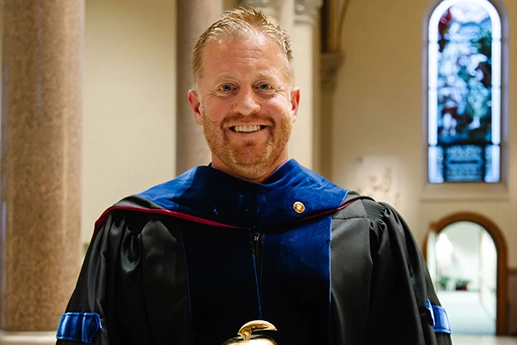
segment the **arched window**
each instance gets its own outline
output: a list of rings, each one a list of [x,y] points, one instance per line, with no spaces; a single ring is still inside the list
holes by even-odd
[[[494,5],[489,0],[444,0],[437,5],[430,17],[428,31],[428,177],[429,183],[456,182],[499,182],[501,174],[501,65],[501,19]]]

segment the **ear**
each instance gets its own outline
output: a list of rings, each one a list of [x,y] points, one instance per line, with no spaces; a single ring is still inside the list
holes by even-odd
[[[202,125],[203,125],[203,121],[201,113],[201,107],[202,107],[200,98],[198,94],[195,90],[192,89],[188,91],[188,100],[190,104],[194,114],[195,119],[197,124]]]
[[[290,96],[291,110],[291,116],[293,124],[296,121],[298,109],[299,108],[300,96],[300,89],[298,88],[294,88],[291,92]]]

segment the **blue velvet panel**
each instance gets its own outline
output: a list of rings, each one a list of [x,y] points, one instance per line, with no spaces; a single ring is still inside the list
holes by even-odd
[[[102,329],[99,315],[95,313],[67,312],[62,315],[58,328],[56,338],[60,340],[74,341],[86,343],[93,343],[95,339]]]

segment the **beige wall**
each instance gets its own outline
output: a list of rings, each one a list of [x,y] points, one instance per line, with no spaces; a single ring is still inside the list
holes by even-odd
[[[464,184],[452,186],[431,186],[426,183],[425,156],[424,112],[425,90],[422,86],[424,78],[423,55],[425,45],[423,39],[424,22],[430,9],[430,0],[401,1],[371,0],[367,2],[352,1],[349,6],[342,39],[345,61],[339,72],[337,89],[335,95],[333,146],[342,148],[334,151],[332,178],[340,184],[371,191],[394,202],[415,233],[418,243],[422,246],[430,223],[456,212],[463,211],[475,212],[491,219],[500,227],[509,246],[508,265],[517,268],[517,185],[516,151],[517,145],[517,96],[516,53],[517,41],[516,22],[517,6],[514,1],[503,1],[509,14],[510,29],[509,36],[510,49],[509,100],[509,139],[506,143],[511,161],[505,160],[509,173],[507,180],[499,185]],[[387,194],[381,190],[382,183],[378,183],[376,191],[365,177],[365,172],[382,177],[387,168],[395,173],[396,180],[387,185],[392,189]]]
[[[143,190],[155,184],[172,178],[175,170],[175,100],[176,90],[175,55],[176,7],[174,1],[160,0],[87,0],[86,4],[85,23],[84,107],[82,152],[83,156],[83,167],[82,184],[83,192],[82,215],[83,242],[89,241],[94,222],[103,210],[123,197]]]

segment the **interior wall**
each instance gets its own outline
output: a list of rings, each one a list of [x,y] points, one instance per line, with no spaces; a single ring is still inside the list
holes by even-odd
[[[84,103],[82,151],[82,215],[82,232],[83,242],[87,243],[91,236],[94,222],[103,210],[127,195],[139,192],[153,185],[172,178],[175,170],[175,119],[176,69],[175,63],[176,11],[175,1],[161,0],[142,1],[138,0],[89,0],[85,2]]]
[[[492,185],[470,183],[434,186],[428,184],[426,179],[425,92],[424,83],[425,21],[436,1],[420,0],[409,1],[396,0],[387,2],[382,0],[371,0],[367,2],[350,1],[342,35],[342,44],[345,60],[339,71],[334,100],[333,123],[333,159],[332,179],[343,186],[367,192],[378,199],[390,202],[399,210],[412,229],[418,243],[422,246],[431,223],[448,215],[458,212],[477,212],[492,220],[502,231],[508,246],[508,267],[517,267],[517,186],[516,152],[517,144],[517,82],[516,67],[517,27],[517,4],[513,1],[501,1],[507,11],[509,53],[504,60],[510,66],[507,83],[509,90],[507,101],[509,116],[505,148],[507,156],[503,159],[509,173],[502,184]]]

